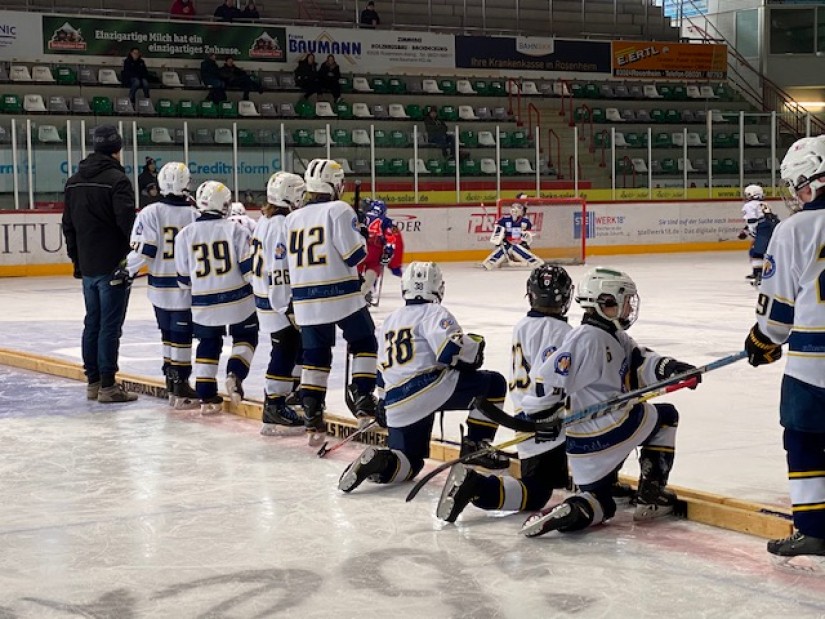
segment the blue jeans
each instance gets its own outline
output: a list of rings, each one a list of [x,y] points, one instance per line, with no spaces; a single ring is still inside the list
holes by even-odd
[[[135,97],[138,90],[142,88],[145,96],[148,99],[150,95],[149,90],[149,85],[148,80],[135,77],[130,79],[130,88],[129,97],[133,104],[135,103]]]
[[[95,276],[83,276],[83,289],[86,312],[82,340],[82,353],[85,373],[89,382],[96,382],[104,377],[111,381],[118,370],[118,359],[119,345],[129,297],[129,287],[124,285],[110,286],[111,274]]]

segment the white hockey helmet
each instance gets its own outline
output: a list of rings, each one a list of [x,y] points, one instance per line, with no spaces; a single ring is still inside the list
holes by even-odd
[[[640,303],[636,285],[629,275],[621,271],[602,267],[595,267],[585,274],[577,290],[576,300],[582,308],[593,308],[599,316],[614,323],[617,327],[623,330],[629,329],[634,323],[638,317]],[[614,315],[609,316],[604,312],[605,308],[618,308],[618,312]]]
[[[157,176],[157,183],[160,195],[173,195],[180,196],[188,192],[190,181],[190,172],[188,168],[184,163],[178,162],[168,162],[162,166]]]
[[[196,206],[199,211],[203,213],[211,213],[218,214],[225,217],[228,213],[232,202],[232,195],[230,191],[224,184],[217,181],[207,181],[200,185],[196,193]]]
[[[411,262],[403,273],[401,282],[402,290],[402,295],[405,300],[423,300],[433,302],[440,302],[444,295],[444,283],[442,273],[436,262]]]
[[[527,208],[525,204],[518,202],[516,202],[511,205],[510,211],[512,218],[518,218],[523,217],[526,213]]]
[[[304,203],[306,188],[306,184],[300,176],[289,172],[279,171],[271,176],[267,184],[267,202],[272,205],[278,207],[282,207],[294,210],[302,207]]]
[[[764,190],[760,185],[752,184],[745,187],[743,192],[745,199],[750,200],[760,200],[764,199]]]
[[[781,178],[788,188],[790,196],[783,195],[788,206],[792,211],[800,210],[802,204],[814,200],[819,189],[825,186],[825,137],[821,136],[810,138],[803,138],[795,142],[790,148],[783,159],[780,168]],[[806,201],[801,203],[798,192],[808,187],[812,190],[810,197],[806,197]]]
[[[326,194],[330,195],[335,199],[339,199],[343,192],[345,175],[342,167],[338,162],[328,159],[313,159],[307,167],[304,177],[307,192],[321,194]]]
[[[239,202],[232,202],[230,208],[229,215],[239,217],[237,216],[242,216],[246,215],[246,210],[243,204]]]

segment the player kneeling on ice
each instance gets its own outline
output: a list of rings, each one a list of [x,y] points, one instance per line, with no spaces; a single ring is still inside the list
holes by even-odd
[[[746,276],[754,286],[758,286],[762,280],[764,256],[775,227],[779,224],[779,219],[764,201],[764,192],[762,187],[758,185],[748,185],[744,191],[745,203],[742,208],[743,217],[746,224],[739,236],[740,241],[748,238],[752,239],[749,255],[751,261],[752,273]]]
[[[619,396],[625,388],[634,389],[696,369],[692,365],[659,355],[639,345],[625,332],[637,319],[639,303],[636,285],[628,275],[619,271],[598,267],[585,274],[575,299],[585,310],[582,325],[572,330],[558,349],[540,365],[534,375],[536,395],[526,395],[522,401],[523,410],[537,420],[550,416],[568,403],[575,411]],[[677,498],[665,488],[673,462],[678,412],[671,404],[640,404],[565,426],[566,448],[574,484],[579,488],[578,493],[555,506],[537,512],[524,523],[522,531],[528,538],[552,531],[576,531],[609,520],[617,511],[612,492],[616,472],[630,453],[640,446],[640,474],[634,519],[644,520],[668,514],[673,510]],[[551,431],[549,439],[556,439]]]
[[[530,440],[518,444],[518,452],[521,465],[521,479],[493,475],[485,476],[463,464],[455,464],[450,471],[437,508],[438,517],[452,523],[470,502],[481,509],[498,510],[534,511],[544,506],[550,498],[554,489],[567,487],[568,471],[563,431],[556,440],[538,443]],[[526,395],[535,395],[535,384],[530,377],[531,368],[536,368],[560,346],[571,328],[566,317],[572,299],[573,287],[571,279],[564,267],[543,265],[532,271],[527,282],[527,293],[531,310],[514,327],[512,338],[510,380],[508,386],[515,412],[522,415],[522,401]]]
[[[303,433],[303,419],[287,403],[296,381],[300,380],[301,346],[301,335],[294,323],[291,304],[291,291],[286,248],[287,238],[284,230],[286,217],[292,210],[303,207],[306,185],[300,176],[285,172],[278,172],[271,176],[267,184],[267,204],[263,208],[253,236],[252,286],[255,296],[255,305],[261,330],[270,335],[271,351],[265,379],[262,435],[277,435],[290,428],[296,428]]]
[[[380,385],[383,392],[377,420],[388,427],[388,448],[369,447],[343,472],[338,488],[349,493],[368,478],[377,483],[392,483],[413,479],[422,468],[429,453],[430,440],[436,410],[470,410],[467,436],[462,440],[461,455],[472,453],[487,445],[493,438],[498,426],[470,407],[475,396],[484,396],[492,402],[502,403],[506,395],[506,380],[500,373],[482,370],[484,338],[463,333],[454,316],[441,303],[444,293],[444,284],[440,268],[433,262],[412,262],[402,276],[402,294],[406,304],[386,317],[379,334],[382,345],[379,355]],[[481,457],[473,463],[490,468],[507,468],[508,458],[494,454]]]
[[[169,162],[162,167],[158,174],[157,180],[161,199],[148,205],[139,212],[132,231],[131,244],[133,249],[128,256],[123,277],[131,280],[143,266],[148,264],[148,297],[153,306],[162,341],[164,374],[170,405],[178,409],[199,408],[199,398],[188,382],[192,371],[191,351],[193,332],[190,290],[178,287],[174,244],[176,236],[185,227],[195,221],[197,214],[189,195],[190,174],[187,166],[179,162]]]
[[[226,219],[231,203],[231,191],[218,181],[207,181],[198,188],[196,195],[196,206],[200,214],[198,219],[181,230],[175,241],[175,258],[179,286],[191,290],[194,335],[199,341],[195,359],[196,391],[201,401],[201,414],[215,414],[222,410],[222,398],[218,396],[217,381],[218,366],[223,340],[227,327],[232,338],[232,354],[227,364],[226,389],[234,403],[239,403],[243,397],[242,381],[246,378],[258,340],[258,326],[252,288],[248,282],[251,278],[251,237],[245,229]]]
[[[544,262],[529,250],[532,239],[532,223],[526,215],[526,204],[516,202],[511,206],[510,215],[500,218],[494,228],[490,241],[497,247],[482,263],[485,268],[489,270],[500,267],[505,261],[537,266]],[[523,198],[525,194],[520,194],[517,199]]]

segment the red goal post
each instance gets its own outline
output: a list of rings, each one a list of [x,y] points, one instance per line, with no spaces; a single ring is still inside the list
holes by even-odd
[[[526,216],[532,223],[532,242],[530,246],[531,251],[539,257],[548,262],[572,264],[585,264],[588,232],[592,233],[588,216],[586,201],[582,198],[550,198],[498,199],[497,204],[497,221],[510,214],[513,203],[519,203],[526,206]]]

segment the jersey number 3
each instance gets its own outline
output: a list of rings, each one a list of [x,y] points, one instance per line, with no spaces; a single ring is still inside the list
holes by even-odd
[[[385,339],[387,347],[386,352],[387,361],[383,364],[384,369],[391,368],[394,364],[401,365],[408,363],[414,357],[414,348],[412,332],[411,328],[404,328],[397,331],[390,331],[385,334]]]

